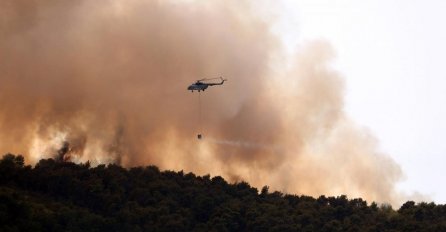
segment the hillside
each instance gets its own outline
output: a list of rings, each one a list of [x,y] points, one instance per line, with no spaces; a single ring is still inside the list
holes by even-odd
[[[88,164],[77,164],[66,162],[57,162],[52,159],[41,160],[33,167],[24,165],[24,157],[7,154],[0,160],[0,231],[196,231],[446,231],[446,206],[432,203],[422,203],[406,202],[399,210],[394,210],[388,205],[379,206],[375,203],[368,203],[361,199],[349,199],[345,196],[330,197],[322,196],[315,198],[308,196],[289,195],[278,192],[269,192],[266,186],[259,190],[244,182],[232,184],[228,183],[221,177],[197,176],[192,173],[161,171],[156,166],[138,167],[128,169],[112,164],[92,167]]]

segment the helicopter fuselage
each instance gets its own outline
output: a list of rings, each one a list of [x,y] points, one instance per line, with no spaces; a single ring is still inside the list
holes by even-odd
[[[201,82],[204,80],[208,80],[206,79],[198,80],[198,81],[190,85],[187,89],[193,92],[195,90],[199,91],[197,92],[204,91],[210,86],[219,85],[223,85],[223,83],[227,80],[220,77],[221,81],[222,82],[216,83],[207,83]]]
[[[200,82],[196,82],[198,83],[191,84],[187,89],[193,92],[195,90],[200,91],[198,92],[203,91],[208,88],[209,84],[202,83]]]

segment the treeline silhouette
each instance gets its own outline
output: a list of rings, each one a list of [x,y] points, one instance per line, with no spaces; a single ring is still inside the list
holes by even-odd
[[[0,231],[185,231],[417,231],[446,231],[446,206],[432,203],[416,203],[409,201],[396,211],[389,205],[368,204],[362,199],[349,199],[344,195],[336,197],[321,196],[317,198],[284,194],[280,192],[269,192],[267,185],[259,191],[244,182],[229,184],[221,177],[197,176],[192,173],[161,171],[156,166],[138,167],[127,169],[115,164],[103,165],[91,168],[89,163],[81,164],[44,159],[39,161],[34,167],[26,166],[23,157],[10,154],[5,154],[0,161]]]

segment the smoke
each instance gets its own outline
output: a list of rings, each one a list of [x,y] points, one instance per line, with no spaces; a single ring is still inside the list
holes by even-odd
[[[34,163],[42,158],[51,157],[95,164],[114,162],[127,166],[155,164],[164,169],[186,170],[201,174],[221,175],[232,181],[244,180],[259,188],[267,184],[273,189],[299,194],[320,195],[346,194],[371,200],[394,203],[401,200],[394,187],[402,176],[400,168],[391,158],[380,151],[376,140],[370,133],[347,118],[343,110],[343,78],[329,66],[334,54],[327,42],[315,41],[307,44],[298,51],[291,69],[280,70],[281,44],[271,32],[271,24],[255,13],[255,7],[247,1],[139,1],[135,0],[73,1],[65,0],[55,1],[5,0],[0,2],[0,152],[24,153],[28,162]],[[196,79],[220,76],[230,79],[222,86],[211,87],[202,94],[202,121],[198,115],[198,94],[186,91],[186,87]],[[196,140],[197,133],[203,133],[204,140]]]
[[[247,141],[227,140],[217,139],[213,138],[210,138],[205,141],[213,144],[222,145],[232,146],[245,149],[264,150],[268,150],[280,152],[282,148],[278,146],[268,144],[264,144],[254,143]]]

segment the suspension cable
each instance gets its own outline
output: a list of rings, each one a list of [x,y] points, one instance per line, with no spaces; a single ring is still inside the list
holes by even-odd
[[[202,128],[202,108],[201,97],[201,93],[199,90],[198,94],[198,98],[199,112],[199,119],[198,123],[199,133],[198,131],[199,138],[201,138]]]

